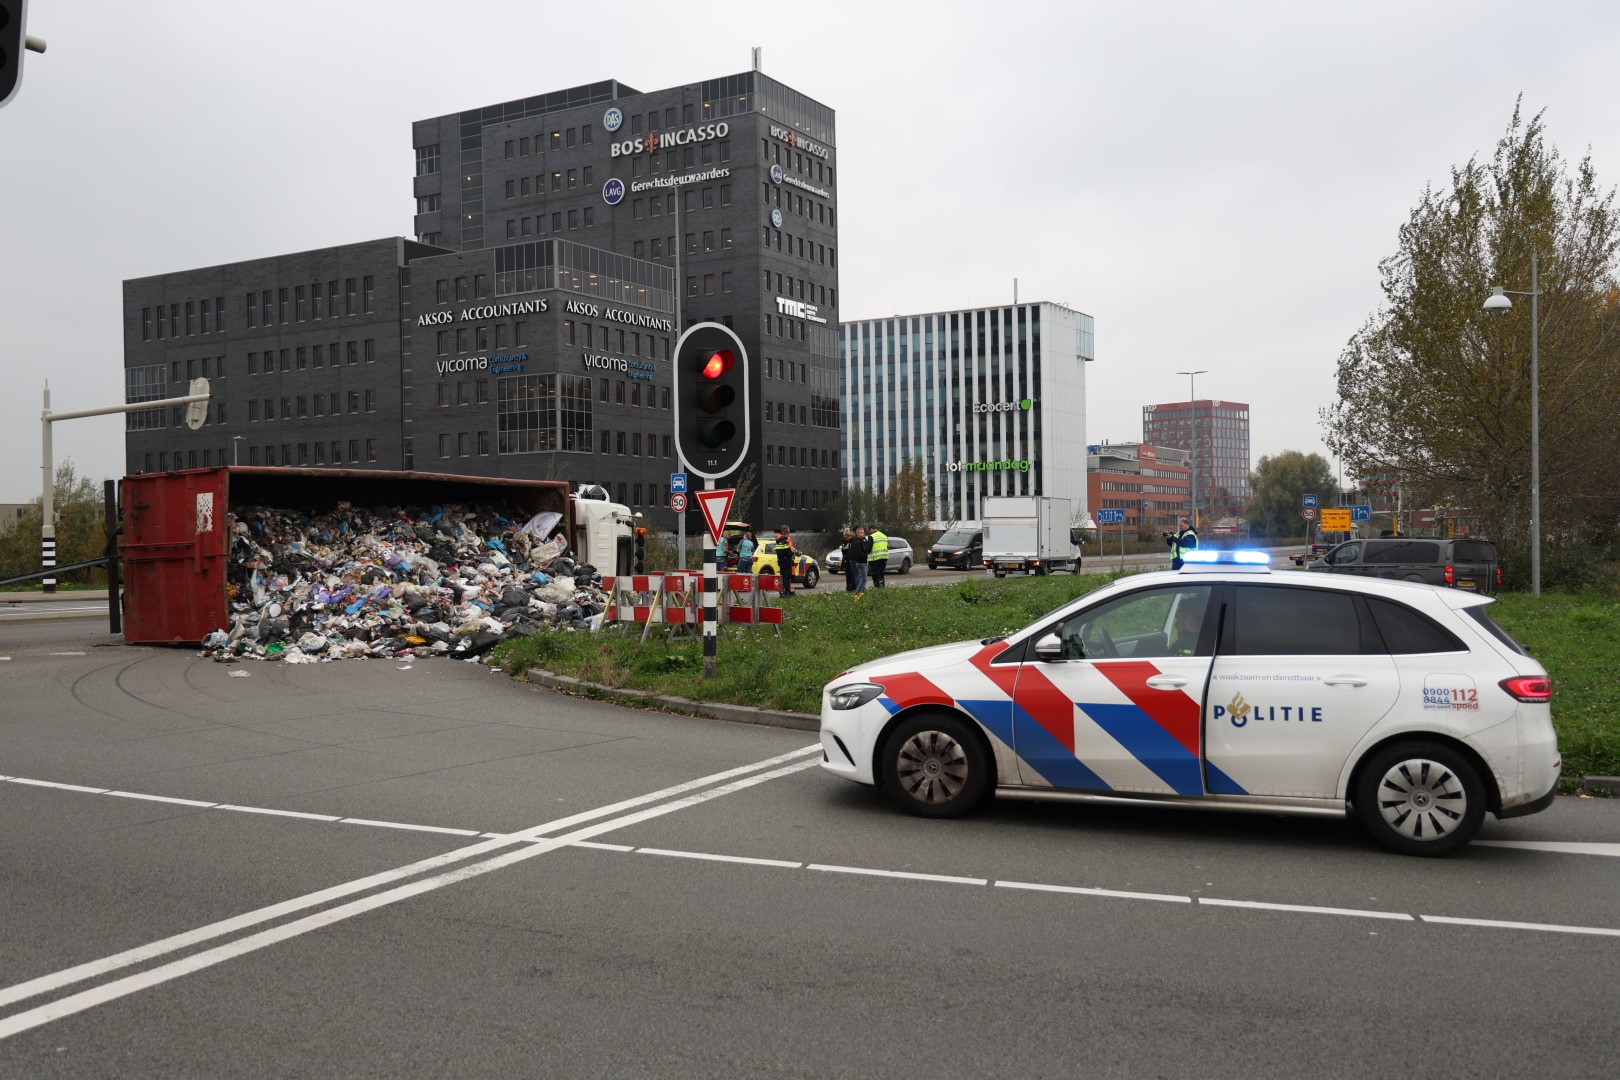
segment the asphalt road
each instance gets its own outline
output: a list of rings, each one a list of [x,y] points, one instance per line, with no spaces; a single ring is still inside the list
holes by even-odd
[[[85,618],[0,626],[0,1076],[1136,1076],[1615,1075],[1620,1069],[1614,1012],[1620,969],[1620,801],[1562,800],[1538,817],[1486,824],[1481,840],[1451,860],[1385,855],[1344,822],[1001,802],[961,822],[930,822],[898,815],[878,793],[824,775],[805,733],[634,711],[539,691],[462,662],[219,665],[182,650],[126,648]]]

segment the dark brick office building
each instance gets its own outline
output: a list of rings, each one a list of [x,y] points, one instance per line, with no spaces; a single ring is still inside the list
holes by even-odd
[[[192,433],[173,410],[130,414],[127,453],[131,472],[228,463],[393,468],[604,483],[615,497],[649,513],[667,504],[668,474],[680,468],[671,448],[670,355],[681,326],[712,319],[735,328],[753,361],[754,432],[749,457],[759,476],[755,520],[819,526],[819,509],[839,490],[837,374],[837,217],[833,111],[755,71],[644,94],[607,81],[414,123],[416,241],[394,238],[127,281],[125,291],[127,401],[178,395],[191,377],[208,376],[215,390],[207,425]]]

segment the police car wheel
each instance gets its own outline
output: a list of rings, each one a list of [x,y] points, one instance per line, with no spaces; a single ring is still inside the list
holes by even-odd
[[[963,720],[944,714],[923,714],[907,719],[895,728],[885,744],[882,763],[886,791],[902,809],[917,816],[948,818],[966,813],[982,800],[989,786],[991,759],[974,732]]]
[[[1442,744],[1413,742],[1388,747],[1365,764],[1359,776],[1356,793],[1356,808],[1362,822],[1378,843],[1396,853],[1425,856],[1448,856],[1469,842],[1480,829],[1486,808],[1484,786],[1475,767],[1462,754]]]
[[[815,589],[819,581],[819,572],[814,568],[810,568],[806,572],[803,578],[803,587],[807,589]]]

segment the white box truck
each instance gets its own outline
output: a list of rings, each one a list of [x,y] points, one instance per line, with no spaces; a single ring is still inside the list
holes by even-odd
[[[986,496],[982,502],[983,550],[984,565],[998,578],[1010,572],[1043,575],[1059,570],[1080,571],[1081,555],[1071,533],[1072,503],[1067,498],[1034,496]]]

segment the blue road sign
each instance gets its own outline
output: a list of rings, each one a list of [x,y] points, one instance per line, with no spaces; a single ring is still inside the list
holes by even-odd
[[[672,494],[679,493],[686,493],[688,489],[687,483],[688,479],[687,474],[683,472],[678,472],[670,474],[670,490]]]
[[[1360,522],[1370,520],[1371,514],[1371,509],[1370,505],[1363,504],[1350,506],[1352,522]]]
[[[1121,509],[1099,509],[1096,513],[1097,524],[1123,524],[1125,520],[1125,511]]]
[[[1318,508],[1318,496],[1314,493],[1304,493],[1302,506],[1310,508]]]

